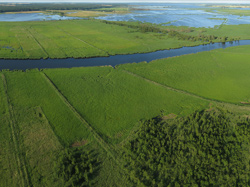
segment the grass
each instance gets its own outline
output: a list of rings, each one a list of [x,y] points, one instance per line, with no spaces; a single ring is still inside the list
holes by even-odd
[[[149,32],[143,33],[135,29],[112,24],[106,24],[99,20],[67,20],[65,21],[28,22],[2,22],[0,26],[1,31],[0,36],[1,43],[0,46],[0,57],[7,59],[29,59],[52,58],[83,58],[99,56],[105,56],[119,54],[126,54],[150,52],[163,49],[178,48],[184,46],[192,46],[204,43],[201,41],[178,40],[177,38],[170,38],[165,34]],[[250,39],[249,30],[249,25],[231,26],[224,25],[217,29],[192,28],[188,33],[186,27],[182,27],[178,28],[173,26],[160,26],[158,27],[169,29],[175,29],[184,34],[198,36],[201,32],[205,35],[227,36],[233,38]],[[130,23],[134,25],[138,23]]]
[[[26,165],[29,170],[30,181],[33,186],[58,186],[62,185],[60,180],[53,173],[54,169],[54,165],[55,157],[56,153],[59,152],[62,147],[50,126],[41,108],[37,107],[38,108],[33,108],[21,110],[16,110],[15,114],[18,124],[20,130],[20,134],[19,143],[22,147],[22,154],[24,154],[26,158]]]
[[[0,72],[0,182],[0,186],[62,186],[62,181],[54,174],[53,167],[57,154],[64,148],[78,146],[84,150],[92,150],[99,161],[99,168],[93,180],[95,186],[132,186],[124,169],[120,153],[123,145],[133,138],[140,121],[159,116],[163,119],[174,118],[178,116],[185,116],[197,110],[217,106],[230,110],[245,116],[249,115],[250,107],[241,103],[250,103],[250,77],[249,73],[250,65],[248,61],[250,46],[240,46],[178,57],[158,60],[148,63],[144,63],[119,65],[115,68],[109,67],[97,67],[62,69],[31,70],[26,72],[16,71],[6,71]],[[110,24],[106,24],[98,20],[73,20],[67,21],[31,22],[0,23],[0,58],[30,59],[49,58],[77,58],[156,51],[155,50],[197,45],[202,42],[181,41],[158,33],[149,32],[141,33],[136,29]],[[183,34],[196,36],[200,34],[222,36],[233,38],[250,39],[249,30],[249,25],[224,25],[214,28],[191,28],[170,26],[166,27],[158,25],[159,27],[177,30]],[[84,12],[85,16],[89,12]]]
[[[106,16],[107,14],[111,14],[108,12],[92,11],[67,11],[66,14],[67,16],[74,17],[91,17]]]
[[[181,115],[184,115],[190,112],[205,107],[209,103],[198,99],[194,98],[170,91],[131,75],[125,72],[108,67],[92,67],[90,68],[55,69],[49,69],[44,71],[61,92],[83,117],[90,124],[108,141],[115,143],[120,141],[126,137],[130,131],[139,120],[151,118],[161,113],[173,113]]]
[[[250,27],[250,25],[248,24],[242,25],[220,25],[218,29],[214,29],[210,28],[206,30],[206,34],[211,35],[216,35],[221,37],[225,36],[225,32],[226,33],[227,37],[232,38],[238,38],[242,40],[245,39],[249,39],[249,33],[247,31]]]
[[[46,81],[39,72],[33,71],[35,72],[29,72],[24,73],[18,72],[5,72],[4,74],[6,77],[8,88],[8,94],[10,98],[11,103],[13,107],[18,109],[40,106],[42,109],[56,135],[57,135],[61,143],[68,146],[72,144],[76,141],[80,141],[84,139],[91,139],[89,132],[84,126],[81,122],[67,106],[63,102],[58,96],[50,85]]]
[[[217,12],[221,14],[229,14],[233,15],[246,16],[250,16],[250,10],[239,9],[235,9],[231,8],[233,9],[229,8],[225,8],[227,9],[216,9]],[[210,12],[211,11],[213,12],[214,10],[208,10],[210,9],[206,10]]]
[[[97,144],[93,142],[90,142],[92,143],[82,148],[87,151],[89,149],[93,151],[97,158],[99,162],[98,171],[97,171],[95,176],[92,180],[93,184],[92,186],[101,187],[120,186],[125,187],[129,187],[133,186],[128,178],[125,171],[120,167],[124,164],[122,162],[118,163],[113,159]]]
[[[11,135],[11,128],[9,122],[9,117],[7,100],[2,79],[1,78],[0,87],[0,102],[0,112],[1,110],[0,119],[0,145],[1,149],[0,154],[0,169],[1,167],[0,174],[0,186],[20,186],[22,183],[22,178],[20,175],[18,167],[17,160],[15,152],[15,147],[12,136]]]
[[[241,106],[240,102],[249,102],[250,97],[249,78],[250,63],[248,62],[250,45],[212,51],[153,61],[149,63],[128,64],[120,65],[115,68],[109,67],[88,67],[82,68],[31,70],[26,72],[16,71],[2,71],[0,85],[0,144],[1,148],[0,155],[0,165],[2,169],[0,173],[0,186],[29,186],[24,182],[28,181],[30,186],[61,186],[61,179],[54,175],[53,166],[57,153],[64,147],[80,146],[83,150],[91,150],[98,159],[99,165],[92,182],[96,186],[132,186],[128,179],[127,173],[124,169],[124,162],[120,156],[122,147],[127,141],[132,139],[140,121],[158,116],[164,119],[174,118],[178,116],[185,116],[197,110],[219,106],[242,115],[249,115],[250,107],[246,105]]]
[[[76,120],[73,119],[76,117],[71,115],[72,112],[68,109],[67,113],[61,113],[65,105],[58,105],[58,98],[61,103],[60,96],[53,97],[49,90],[54,90],[46,84],[43,85],[44,79],[41,79],[41,73],[37,71],[25,72],[27,73],[17,72],[4,72],[7,85],[7,91],[13,110],[12,118],[8,118],[9,114],[0,115],[1,124],[0,128],[1,132],[0,145],[1,145],[0,160],[1,171],[0,174],[0,186],[62,186],[62,180],[55,175],[53,168],[57,153],[61,151],[62,147],[71,145],[66,142],[70,135],[76,141],[78,134],[85,136],[86,145],[80,145],[84,149],[94,149],[100,162],[97,178],[95,181],[95,186],[105,186],[122,184],[124,186],[131,186],[123,171],[117,163],[96,141],[91,139],[87,129],[82,128],[82,126],[78,126],[75,132],[74,128]],[[70,118],[70,123],[68,120],[68,126],[64,123],[62,127],[59,123],[54,123],[51,119],[51,115],[46,116],[44,111],[48,111],[48,107],[50,107],[54,104],[61,119],[66,122],[65,119]],[[23,86],[16,88],[20,91],[13,98],[12,87],[16,82],[14,84],[10,78],[15,74],[24,74],[32,80],[27,82],[26,82],[24,77],[20,78]],[[2,111],[6,110],[7,101],[4,92],[4,88],[3,81],[0,81],[0,87],[1,101],[5,101],[0,105]],[[16,136],[18,151],[14,148],[15,146],[11,136],[12,130],[8,124],[11,119],[15,119],[16,124],[14,129]],[[29,93],[23,93],[26,97],[34,97],[23,101],[26,99],[21,96],[25,88],[27,86],[33,89],[36,89],[32,83],[33,81],[39,83],[38,91],[40,92],[40,98],[35,91],[28,90]],[[19,171],[25,166],[27,169],[27,173],[29,184],[25,184],[21,181],[25,180],[23,173]],[[17,159],[21,154],[23,158],[23,162],[22,165],[17,164]],[[42,94],[42,86],[49,95]],[[55,111],[49,111],[55,115]],[[61,136],[64,129],[64,137]],[[38,105],[42,107],[32,107]],[[39,100],[43,97],[43,101]],[[55,94],[57,92],[51,91]],[[63,146],[60,143],[62,142]]]
[[[1,123],[0,128],[0,145],[1,149],[0,156],[0,168],[1,166],[0,175],[0,186],[21,186],[22,184],[22,178],[19,172],[16,156],[14,145],[11,135],[11,130],[9,125],[8,116],[6,115],[1,115],[0,118]]]
[[[242,46],[215,50],[209,52],[205,52],[192,55],[187,55],[179,57],[157,60],[149,63],[129,64],[119,66],[119,68],[127,70],[146,78],[157,82],[166,85],[182,90],[184,90],[198,95],[204,97],[231,103],[240,104],[240,102],[249,102],[250,98],[250,90],[248,85],[250,84],[249,70],[250,66],[248,53],[250,46]]]
[[[5,92],[4,85],[2,81],[0,81],[0,116],[2,116],[7,113],[7,111],[8,105],[7,107]]]

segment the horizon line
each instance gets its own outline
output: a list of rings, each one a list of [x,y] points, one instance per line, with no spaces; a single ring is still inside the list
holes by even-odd
[[[0,0],[0,3],[40,3],[145,3],[143,4],[150,3],[184,3],[207,4],[211,4],[209,3],[218,4],[250,4],[250,2],[249,1],[245,2],[247,1],[227,0],[216,1],[214,0],[201,1],[193,0],[164,0],[152,1],[154,0],[144,2],[140,0],[136,2],[136,0],[132,1],[133,0],[122,0],[118,1],[112,0],[107,1],[103,0],[99,0],[95,1],[96,0],[91,1],[87,0],[88,1],[82,0],[72,0],[74,1],[66,0],[52,0],[54,1],[46,0],[38,0],[40,1],[30,0],[8,0],[8,2]]]

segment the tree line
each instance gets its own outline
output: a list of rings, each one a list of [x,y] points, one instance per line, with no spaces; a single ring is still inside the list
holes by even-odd
[[[152,25],[147,23],[139,22],[136,24],[128,22],[114,21],[101,20],[103,21],[100,21],[106,24],[111,24],[125,27],[130,28],[136,29],[140,32],[142,33],[151,32],[163,34],[165,34],[170,38],[176,38],[179,40],[185,40],[194,41],[213,42],[214,40],[218,40],[221,42],[232,41],[239,40],[235,38],[230,38],[226,36],[220,37],[213,35],[205,35],[200,33],[196,36],[184,34],[184,33],[188,33],[193,32],[193,29],[189,28],[181,29],[182,30],[171,28],[162,28],[157,25]]]
[[[106,4],[83,3],[35,3],[13,4],[13,6],[11,6],[7,3],[3,3],[1,4],[0,13],[9,12],[31,11],[37,11],[56,10],[90,10],[103,8],[107,8],[108,7],[104,5]],[[117,4],[108,4],[110,5],[109,8],[113,8],[118,7],[125,6],[127,5]]]

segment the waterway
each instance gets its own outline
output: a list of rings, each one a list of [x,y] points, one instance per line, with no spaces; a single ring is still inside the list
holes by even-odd
[[[106,57],[87,58],[79,59],[67,58],[69,59],[52,59],[30,60],[0,60],[0,69],[7,69],[12,70],[16,69],[23,70],[36,68],[40,69],[49,68],[65,68],[80,67],[97,66],[101,66],[110,65],[114,67],[119,64],[132,63],[136,63],[144,61],[149,62],[153,60],[171,57],[200,52],[213,50],[214,49],[224,48],[236,46],[246,45],[250,45],[250,40],[241,40],[239,41],[230,42],[222,43],[216,43],[191,47],[184,47],[176,49],[164,50],[149,53],[145,53],[124,55],[117,55]]]

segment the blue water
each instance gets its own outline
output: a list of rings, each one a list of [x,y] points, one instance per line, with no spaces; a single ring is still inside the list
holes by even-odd
[[[134,21],[149,22],[157,24],[170,25],[178,26],[201,27],[209,27],[213,28],[214,26],[223,24],[230,25],[246,24],[250,24],[250,16],[227,15],[218,13],[214,7],[215,12],[206,12],[207,9],[211,9],[206,7],[201,4],[191,4],[157,3],[140,3],[138,4],[129,4],[131,13],[125,14],[112,14],[96,18],[96,19],[100,19],[114,21]],[[41,13],[23,13],[21,14],[0,14],[0,21],[36,21],[59,20],[82,19],[84,18],[62,16],[58,15],[49,15]],[[226,20],[221,20],[211,19],[209,18],[223,18]],[[145,9],[143,10],[131,10],[136,8],[137,9]]]
[[[135,21],[148,22],[158,24],[179,26],[200,27],[204,27],[208,28],[209,27],[213,28],[214,26],[223,24],[230,25],[246,24],[250,24],[250,16],[227,15],[216,12],[207,12],[208,8],[199,4],[173,4],[170,3],[166,4],[136,4],[130,5],[131,8],[143,9],[145,10],[131,10],[131,13],[125,14],[114,14],[96,18],[99,19],[114,21]],[[222,20],[210,19],[211,18],[225,18],[226,21]]]
[[[12,22],[27,21],[41,21],[58,20],[62,20],[79,19],[83,19],[81,18],[75,17],[71,17],[56,15],[51,15],[40,13],[20,13],[16,14],[0,14],[0,21]]]
[[[149,62],[153,60],[164,58],[177,56],[205,51],[209,51],[214,49],[231,47],[234,46],[246,45],[250,45],[250,40],[243,40],[239,41],[222,43],[216,43],[212,44],[202,45],[191,47],[183,47],[178,49],[164,50],[148,53],[138,54],[122,55],[118,55],[107,57],[88,58],[82,59],[71,59],[73,58],[65,59],[57,59],[35,60],[0,60],[0,69],[8,69],[12,70],[17,69],[23,70],[35,68],[41,69],[46,68],[68,68],[77,67],[98,66],[111,65],[113,67],[120,64],[131,63],[136,63],[144,61]]]

